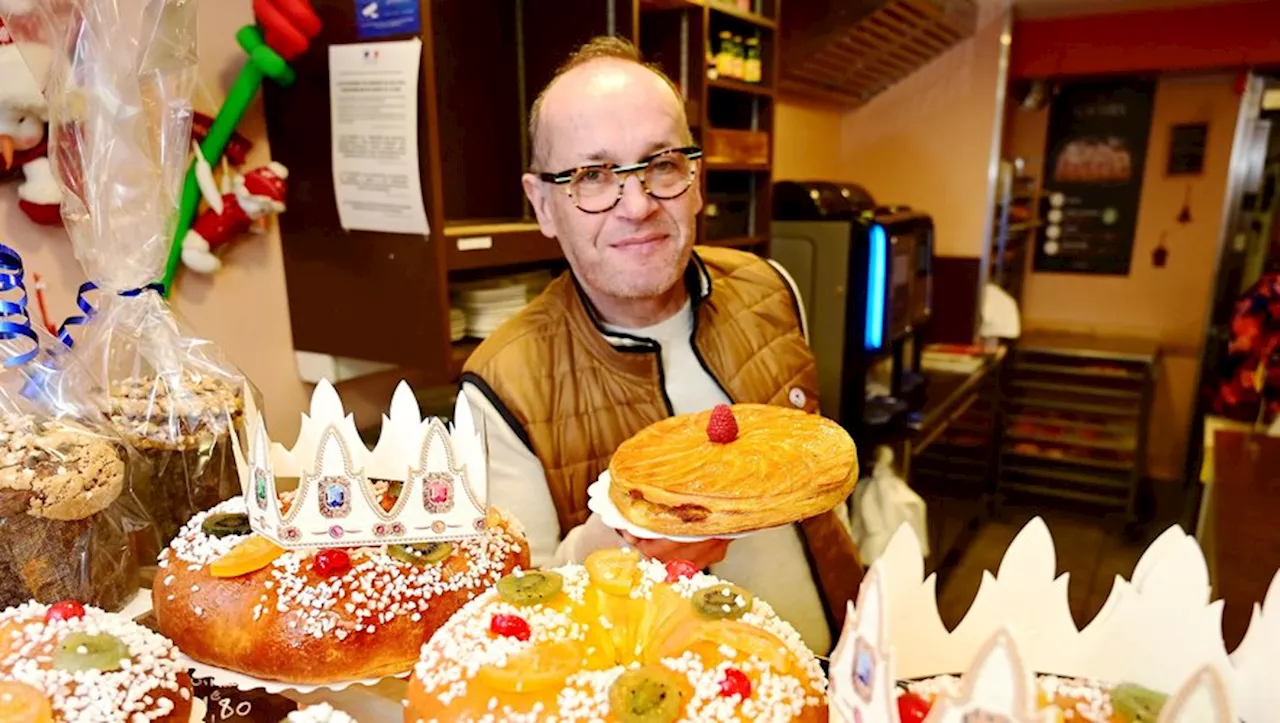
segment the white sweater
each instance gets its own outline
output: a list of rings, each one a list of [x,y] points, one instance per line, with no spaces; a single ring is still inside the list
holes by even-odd
[[[540,460],[523,443],[481,391],[470,383],[461,386],[471,407],[486,424],[489,456],[489,503],[515,515],[525,528],[534,566],[549,567],[573,562],[581,563],[598,542],[584,538],[590,523],[562,532]],[[723,561],[711,568],[712,573],[744,587],[768,603],[799,632],[806,644],[818,655],[828,655],[833,644],[818,589],[807,560],[803,538],[797,524],[733,540]],[[608,329],[654,340],[660,344],[666,390],[676,414],[696,412],[730,401],[695,357],[691,342],[692,326],[691,306],[687,303],[684,309],[666,321],[645,329]]]

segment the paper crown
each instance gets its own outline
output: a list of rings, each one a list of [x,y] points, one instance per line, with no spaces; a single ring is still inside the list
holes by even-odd
[[[1052,536],[1041,518],[1028,523],[1010,545],[995,576],[985,572],[974,603],[953,632],[946,631],[938,611],[934,575],[925,577],[920,543],[905,524],[869,571],[830,660],[830,721],[900,722],[895,696],[881,694],[884,682],[963,673],[959,692],[938,698],[925,723],[949,723],[981,711],[976,720],[1041,721],[1029,706],[1037,699],[1031,671],[1117,683],[1133,683],[1169,695],[1159,723],[1208,723],[1270,720],[1280,708],[1280,688],[1272,685],[1280,675],[1280,574],[1276,575],[1240,646],[1228,657],[1221,631],[1221,602],[1211,601],[1207,564],[1195,540],[1176,527],[1170,528],[1143,553],[1130,581],[1117,576],[1110,595],[1100,612],[1083,630],[1076,628],[1067,602],[1068,575],[1058,576]]]
[[[458,394],[451,428],[438,418],[423,419],[413,391],[402,381],[392,397],[389,415],[384,415],[379,439],[372,452],[364,445],[334,386],[322,380],[313,391],[309,415],[304,413],[298,438],[291,450],[271,442],[251,394],[245,393],[246,445],[235,439],[234,453],[251,526],[255,532],[288,549],[334,546],[352,547],[454,540],[484,534],[487,517],[487,467],[483,443],[464,395]],[[277,483],[287,479],[298,480],[291,500],[282,504]],[[401,487],[388,511],[377,488],[397,484]]]

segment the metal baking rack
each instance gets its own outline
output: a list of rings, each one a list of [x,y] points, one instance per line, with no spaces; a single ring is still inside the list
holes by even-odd
[[[1123,511],[1129,524],[1136,522],[1138,496],[1146,476],[1147,440],[1160,348],[1155,342],[1137,339],[1048,332],[1030,333],[1018,341],[1005,381],[1005,408],[998,494],[1021,493],[1066,500]]]

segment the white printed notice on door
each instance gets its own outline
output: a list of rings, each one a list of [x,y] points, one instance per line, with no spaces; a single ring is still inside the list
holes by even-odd
[[[332,162],[335,194],[342,229],[425,235],[429,232],[420,183],[417,115],[422,44],[417,38],[412,40],[329,46]]]

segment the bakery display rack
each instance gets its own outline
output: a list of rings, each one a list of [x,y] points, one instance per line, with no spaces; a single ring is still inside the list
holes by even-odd
[[[1037,178],[1024,174],[1024,162],[1020,159],[1001,161],[999,169],[993,235],[989,256],[988,279],[1021,302],[1030,250],[1035,242],[1035,230],[1041,225],[1037,216]]]
[[[1160,356],[1159,345],[1147,340],[1052,332],[1030,332],[1018,340],[1004,384],[1005,418],[997,489],[1000,495],[1023,494],[1060,499],[1121,512],[1129,525],[1138,522],[1138,497],[1146,476],[1148,431]]]

